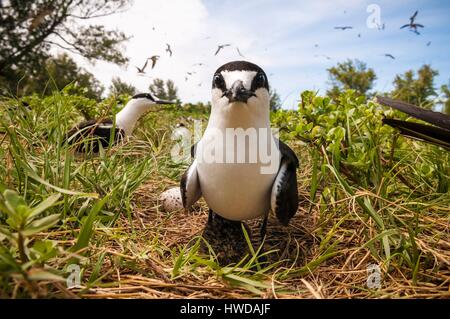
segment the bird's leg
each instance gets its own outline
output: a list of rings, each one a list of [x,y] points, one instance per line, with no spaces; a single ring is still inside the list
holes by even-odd
[[[209,211],[207,223],[210,226],[212,226],[214,215],[213,217],[214,211],[213,213],[212,209],[209,209]]]
[[[260,247],[263,247],[264,242],[266,235],[267,225],[269,213],[268,211],[263,217],[260,228]],[[258,257],[259,262],[267,262],[267,256],[265,255],[263,256]],[[260,250],[263,251],[263,248]]]
[[[209,244],[216,254],[219,263],[224,265],[239,262],[245,255],[249,253],[249,248],[242,229],[243,225],[246,229],[248,234],[250,235],[250,229],[245,223],[238,221],[234,221],[226,219],[215,213],[210,209],[207,223],[203,231],[202,236]],[[203,246],[201,249],[205,254],[207,251],[207,247]]]
[[[260,244],[262,245],[264,241],[266,234],[267,225],[268,217],[268,215],[270,214],[266,213],[263,218],[262,221],[260,229]]]

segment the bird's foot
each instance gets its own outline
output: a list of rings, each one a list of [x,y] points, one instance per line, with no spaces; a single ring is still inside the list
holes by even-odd
[[[243,231],[243,227],[244,227],[250,239],[251,233],[250,228],[245,223],[238,221],[233,221],[225,219],[216,214],[211,212],[208,222],[203,231],[202,237],[207,241],[217,256],[217,260],[220,265],[227,265],[233,263],[238,263],[246,255],[250,256],[250,252],[248,244]],[[204,253],[208,253],[208,246],[203,242],[199,250]]]

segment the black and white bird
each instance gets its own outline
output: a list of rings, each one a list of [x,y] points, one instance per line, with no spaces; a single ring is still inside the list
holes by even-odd
[[[203,235],[214,249],[235,245],[235,252],[247,249],[245,240],[242,236],[243,221],[262,217],[261,240],[265,237],[268,214],[272,210],[283,225],[287,225],[298,209],[298,198],[296,172],[299,162],[294,152],[285,144],[273,136],[270,126],[270,100],[268,79],[264,71],[257,65],[244,61],[234,61],[221,66],[214,74],[212,85],[212,107],[207,127],[202,137],[192,152],[194,160],[183,176],[180,185],[184,208],[189,209],[202,195],[210,209],[208,222]],[[234,143],[234,137],[229,139],[230,132],[243,142]],[[228,262],[236,262],[228,251]],[[247,140],[241,133],[252,135]],[[257,157],[251,157],[252,153],[257,153]],[[214,153],[214,161],[209,157]]]
[[[77,152],[90,152],[97,153],[100,148],[100,143],[105,149],[110,145],[115,145],[131,136],[138,120],[145,114],[157,105],[164,104],[174,104],[175,102],[160,100],[147,93],[141,93],[133,96],[129,102],[115,115],[115,124],[112,118],[100,119],[95,119],[82,122],[77,125],[67,132],[65,140],[69,145],[74,145]]]
[[[414,22],[418,14],[418,13],[417,9],[414,14],[409,18],[410,20],[410,22],[400,27],[400,29],[407,28],[418,35],[420,35],[417,28],[424,28],[424,25]]]
[[[408,137],[430,143],[450,149],[450,115],[425,109],[408,103],[384,97],[377,96],[376,101],[380,104],[393,108],[423,121],[429,124],[424,124],[396,119],[384,118],[383,123],[398,129],[401,134]]]

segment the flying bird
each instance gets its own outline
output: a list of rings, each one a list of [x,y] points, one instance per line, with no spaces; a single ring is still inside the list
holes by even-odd
[[[400,27],[400,29],[407,28],[418,35],[420,35],[420,34],[417,29],[418,28],[423,28],[425,27],[421,24],[415,22],[415,20],[418,14],[418,13],[417,9],[414,14],[409,18],[410,20],[410,22]]]
[[[213,74],[212,107],[207,127],[201,139],[192,149],[193,162],[183,175],[180,184],[183,206],[188,209],[203,196],[209,208],[209,217],[203,232],[203,236],[219,257],[219,263],[238,262],[248,250],[242,227],[246,228],[250,235],[250,230],[243,221],[262,217],[260,232],[262,242],[265,236],[269,210],[274,213],[281,224],[288,225],[291,218],[296,214],[298,207],[298,197],[296,171],[299,165],[298,159],[293,150],[272,135],[270,124],[269,84],[265,72],[257,65],[244,61],[233,61],[222,66]],[[244,155],[251,154],[253,147],[252,142],[233,144],[237,147],[229,147],[225,132],[231,129],[241,129],[243,125],[254,133],[258,145],[267,145],[263,155],[270,160],[262,162],[260,155],[251,160]],[[217,159],[211,158],[212,153],[221,154]],[[247,132],[242,138],[246,140]],[[219,146],[220,152],[216,151]]]
[[[142,93],[134,96],[130,100],[121,111],[116,114],[115,119],[115,129],[114,122],[111,118],[103,119],[96,119],[82,122],[77,125],[67,132],[66,137],[64,141],[69,145],[74,146],[76,151],[86,153],[90,151],[94,153],[98,153],[101,146],[106,148],[110,145],[115,145],[127,138],[131,136],[137,121],[146,113],[159,104],[173,104],[176,102],[160,100],[147,93]]]
[[[135,66],[138,71],[139,74],[145,74],[145,70],[148,64],[148,59],[147,59],[143,67],[139,68],[140,67]]]
[[[430,41],[429,42],[428,41],[426,45],[427,47],[431,45],[432,42]]]
[[[384,56],[390,58],[394,60],[396,59],[392,54],[386,53],[385,52]]]
[[[238,47],[236,47],[238,53],[241,57],[245,58],[245,57],[240,51]]]
[[[151,60],[152,60],[152,70],[155,66],[157,61],[160,57],[159,55],[156,55],[152,56],[148,59]]]
[[[323,57],[327,59],[327,60],[331,60],[332,58],[324,54],[319,55],[315,54],[317,55],[314,55],[314,57]]]
[[[430,125],[407,121],[384,118],[383,123],[398,129],[402,135],[415,139],[423,141],[450,149],[450,115],[425,109],[408,103],[391,99],[390,98],[377,96],[376,101],[382,105],[394,108],[415,118],[426,122]]]
[[[351,26],[337,26],[333,28],[336,29],[345,30],[348,29],[353,29],[353,27]]]
[[[215,53],[216,56],[220,51],[221,50],[228,46],[231,46],[231,44],[221,44],[223,45],[218,45],[218,47]]]
[[[167,51],[170,55],[171,58],[173,51],[172,53],[171,46],[170,45],[166,43],[166,53]]]

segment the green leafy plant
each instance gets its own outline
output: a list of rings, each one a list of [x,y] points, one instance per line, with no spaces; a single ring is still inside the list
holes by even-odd
[[[0,196],[0,213],[6,217],[6,226],[0,226],[0,270],[10,275],[21,275],[26,281],[47,279],[56,280],[63,279],[56,274],[42,268],[47,261],[57,255],[57,250],[54,242],[46,240],[32,240],[36,234],[49,229],[57,224],[60,220],[60,213],[49,214],[45,214],[50,208],[59,204],[60,194],[53,194],[35,206],[30,207],[18,193],[12,190],[4,189]],[[37,270],[36,266],[42,269]]]

